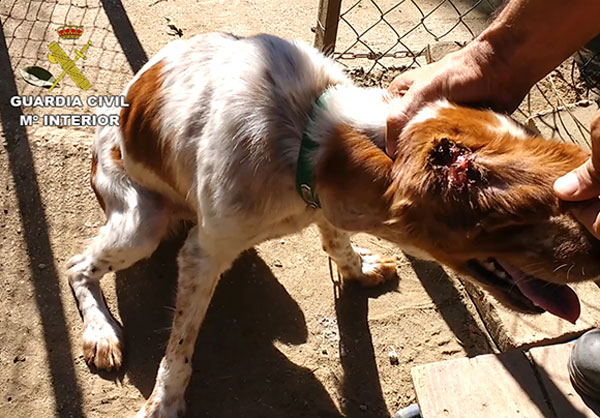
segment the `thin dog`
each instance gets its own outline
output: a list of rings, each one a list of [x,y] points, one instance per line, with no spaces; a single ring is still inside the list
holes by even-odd
[[[84,252],[68,261],[68,276],[84,321],[83,350],[86,362],[102,370],[122,367],[122,329],[107,309],[98,282],[108,271],[118,271],[150,256],[173,225],[185,219],[195,223],[179,253],[177,294],[172,329],[153,392],[137,417],[174,417],[182,414],[196,338],[219,278],[241,252],[261,242],[295,232],[315,223],[321,232],[323,248],[335,262],[345,281],[354,280],[371,287],[395,276],[395,261],[351,246],[350,234],[363,231],[390,241],[409,254],[443,263],[478,283],[511,308],[527,313],[548,311],[574,323],[579,315],[579,299],[566,283],[594,279],[600,274],[600,245],[552,194],[552,181],[585,161],[588,155],[576,146],[536,138],[509,118],[490,111],[467,109],[442,101],[427,106],[409,124],[398,139],[398,156],[394,161],[383,152],[385,121],[392,100],[384,90],[357,88],[332,61],[305,44],[266,35],[243,38],[217,32],[170,43],[144,66],[123,92],[130,107],[105,109],[101,113],[120,115],[120,126],[98,127],[93,150],[91,182],[108,220]]]

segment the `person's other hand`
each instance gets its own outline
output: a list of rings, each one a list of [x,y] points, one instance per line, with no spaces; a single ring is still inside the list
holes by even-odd
[[[554,184],[554,190],[557,196],[566,201],[581,201],[581,203],[572,207],[571,212],[595,237],[600,239],[600,110],[595,116],[591,125],[591,134],[592,154],[591,158],[579,167],[556,180]]]

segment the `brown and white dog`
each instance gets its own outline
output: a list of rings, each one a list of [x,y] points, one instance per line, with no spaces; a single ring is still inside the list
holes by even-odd
[[[566,283],[596,278],[600,272],[600,246],[580,224],[563,211],[550,186],[555,179],[585,161],[588,155],[575,146],[533,137],[509,118],[489,111],[468,109],[440,101],[425,108],[411,121],[398,141],[398,158],[394,161],[383,152],[384,132],[390,101],[384,90],[356,88],[333,62],[305,44],[289,42],[266,34],[243,39],[228,34],[208,34],[167,45],[135,77],[124,92],[129,108],[102,110],[120,114],[120,127],[99,127],[93,149],[92,185],[108,220],[85,251],[69,260],[68,275],[84,321],[83,349],[86,362],[100,369],[116,369],[122,365],[122,333],[104,302],[98,282],[105,273],[123,269],[151,255],[174,222],[186,219],[196,222],[179,254],[177,297],[171,334],[152,394],[137,416],[142,417],[175,417],[182,412],[196,336],[220,276],[242,251],[268,239],[295,232],[315,222],[321,232],[323,247],[336,263],[344,279],[375,286],[395,274],[395,262],[352,247],[348,236],[361,230],[393,242],[409,254],[438,261],[473,279],[507,305],[523,312],[549,311],[572,322],[579,316],[579,300]],[[296,191],[296,169],[304,131],[318,145],[309,155],[321,208],[308,206]]]

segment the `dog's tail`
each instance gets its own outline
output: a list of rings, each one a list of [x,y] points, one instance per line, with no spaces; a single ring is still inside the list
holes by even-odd
[[[103,210],[107,212],[108,207],[113,207],[120,204],[119,199],[115,199],[115,194],[119,189],[126,190],[133,186],[131,179],[128,177],[123,164],[121,148],[121,135],[119,126],[106,125],[97,127],[94,142],[92,148],[92,159],[90,180],[91,186]],[[119,108],[102,108],[97,112],[107,115],[118,114]]]

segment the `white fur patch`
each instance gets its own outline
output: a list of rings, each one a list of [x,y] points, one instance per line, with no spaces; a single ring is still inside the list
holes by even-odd
[[[328,88],[331,93],[312,128],[314,141],[323,142],[337,125],[345,124],[367,134],[382,148],[390,103],[385,90],[355,88],[333,61],[303,43],[291,43],[269,35],[241,38],[226,34],[208,34],[171,44],[151,59],[129,85],[151,66],[161,61],[161,109],[155,120],[161,135],[168,139],[169,148],[160,161],[172,169],[178,190],[124,150],[122,128],[109,127],[97,129],[94,149],[97,165],[93,180],[95,189],[106,206],[107,223],[80,256],[75,256],[69,266],[68,275],[85,323],[86,360],[102,369],[118,368],[121,363],[121,332],[105,304],[99,284],[100,279],[110,271],[116,272],[152,254],[172,224],[180,219],[181,207],[195,215],[197,222],[179,253],[177,301],[171,334],[152,394],[138,416],[174,417],[183,410],[185,389],[192,371],[191,362],[197,333],[221,273],[227,268],[240,252],[265,240],[296,232],[316,221],[324,222],[324,211],[308,210],[295,188],[295,168],[308,114],[317,97]],[[342,271],[368,285],[377,284],[395,273],[395,261],[352,249],[347,233],[331,228],[323,243]],[[439,102],[427,108],[420,118],[435,117],[437,110],[450,105]],[[115,149],[121,150],[121,160],[112,156]],[[119,108],[105,110],[119,115]]]
[[[404,129],[407,130],[413,127],[418,124],[422,123],[429,120],[437,118],[441,109],[446,109],[451,108],[456,106],[451,104],[446,100],[438,100],[422,108],[409,122]]]
[[[366,89],[353,86],[339,85],[330,89],[324,99],[324,116],[317,118],[316,123],[310,128],[313,137],[318,143],[328,139],[330,131],[337,126],[344,125],[353,127],[365,133],[379,146],[384,146],[384,139],[387,116],[389,112],[389,103],[386,98],[387,94],[385,90],[377,88]]]
[[[530,137],[530,136],[525,130],[509,117],[503,115],[495,114],[499,124],[495,126],[490,126],[490,129],[495,133],[506,134],[506,133],[518,139],[526,139]]]
[[[337,119],[350,125],[362,128],[380,129],[382,125],[385,125],[389,108],[389,104],[385,99],[386,91],[378,88],[368,89],[360,88],[352,86],[339,86],[330,90],[325,103],[327,108],[331,113]]]

